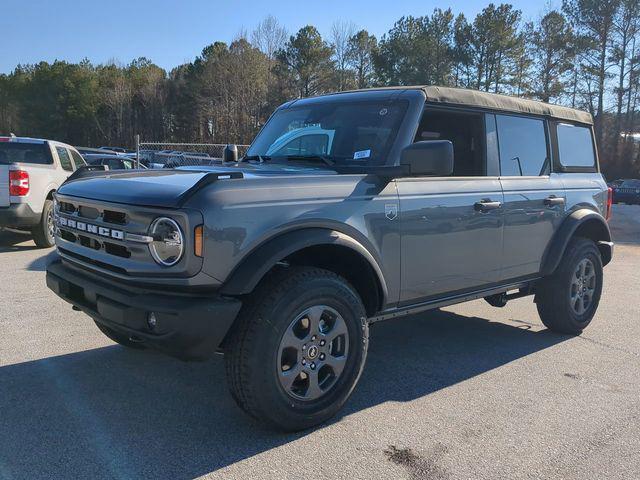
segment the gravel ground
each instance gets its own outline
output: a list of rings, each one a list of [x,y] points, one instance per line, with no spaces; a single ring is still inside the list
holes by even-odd
[[[500,310],[478,301],[406,319],[376,324],[372,329],[370,353],[363,378],[340,417],[329,424],[294,436],[263,431],[237,409],[226,390],[222,356],[205,363],[183,363],[152,352],[129,351],[105,339],[86,316],[73,310],[44,287],[44,267],[54,253],[36,249],[26,235],[0,231],[0,479],[65,478],[333,478],[356,479],[389,478],[427,479],[612,478],[640,478],[640,206],[615,206],[612,228],[617,244],[613,263],[606,268],[603,298],[594,322],[580,338],[553,334],[543,328],[530,298],[516,300]]]

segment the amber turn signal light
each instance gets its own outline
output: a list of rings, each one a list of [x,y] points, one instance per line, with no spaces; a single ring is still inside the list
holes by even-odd
[[[203,225],[198,225],[200,226],[195,227],[194,234],[194,252],[196,256],[201,257],[203,256]]]

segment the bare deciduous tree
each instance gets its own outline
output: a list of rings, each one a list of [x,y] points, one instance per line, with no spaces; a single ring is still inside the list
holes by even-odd
[[[251,43],[268,57],[268,59],[273,60],[277,51],[283,47],[287,39],[287,31],[278,21],[275,17],[270,15],[260,22],[251,35]]]
[[[349,50],[349,41],[355,33],[356,28],[354,23],[350,21],[338,20],[333,23],[331,29],[331,43],[334,53],[334,60],[336,68],[336,85],[338,90],[341,91],[352,87],[350,80],[354,77],[348,70]]]

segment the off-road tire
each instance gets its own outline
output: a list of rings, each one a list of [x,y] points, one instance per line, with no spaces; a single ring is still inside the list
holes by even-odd
[[[311,267],[289,267],[268,275],[245,302],[239,316],[224,343],[225,362],[227,382],[234,400],[245,412],[270,428],[285,431],[298,431],[320,424],[335,415],[347,400],[355,387],[364,367],[368,345],[368,326],[365,309],[360,298],[353,287],[343,278],[330,271]],[[332,387],[316,400],[301,401],[290,396],[281,385],[279,378],[280,361],[278,353],[285,332],[300,313],[315,305],[324,305],[336,310],[342,317],[347,328],[349,352],[344,368]]]
[[[142,350],[147,349],[145,345],[139,342],[135,342],[130,340],[128,336],[122,334],[117,332],[101,323],[97,321],[94,321],[99,330],[106,336],[113,341],[125,347],[138,350]]]
[[[537,288],[535,300],[540,317],[544,325],[551,330],[561,333],[578,335],[590,324],[597,309],[602,291],[603,279],[603,270],[601,256],[597,247],[592,240],[580,237],[576,237],[571,240],[556,271],[550,276],[544,279]],[[572,286],[572,280],[580,263],[586,259],[594,266],[595,280],[595,286],[592,298],[589,305],[582,314],[577,314],[571,304]]]
[[[52,200],[47,199],[44,204],[40,222],[31,229],[32,236],[37,247],[42,248],[49,248],[55,245],[53,231],[49,228],[53,225],[48,223],[53,221],[53,204]]]

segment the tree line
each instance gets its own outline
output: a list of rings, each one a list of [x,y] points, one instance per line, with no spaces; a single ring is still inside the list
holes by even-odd
[[[125,65],[114,62],[96,66],[87,60],[77,63],[59,61],[17,66],[12,73],[0,75],[0,132],[52,138],[78,145],[132,145],[135,133],[149,141],[221,143],[249,143],[274,108],[288,99],[350,89],[392,85],[432,84],[461,87],[542,100],[587,110],[593,114],[603,170],[610,177],[640,175],[640,138],[630,135],[640,131],[640,0],[564,0],[560,8],[543,10],[535,21],[525,21],[521,12],[509,4],[489,4],[474,19],[439,8],[424,16],[405,16],[396,21],[380,39],[349,21],[336,21],[325,37],[311,24],[290,35],[274,17],[267,17],[251,32],[242,32],[229,44],[219,41],[205,47],[199,57],[168,72],[143,57]]]

